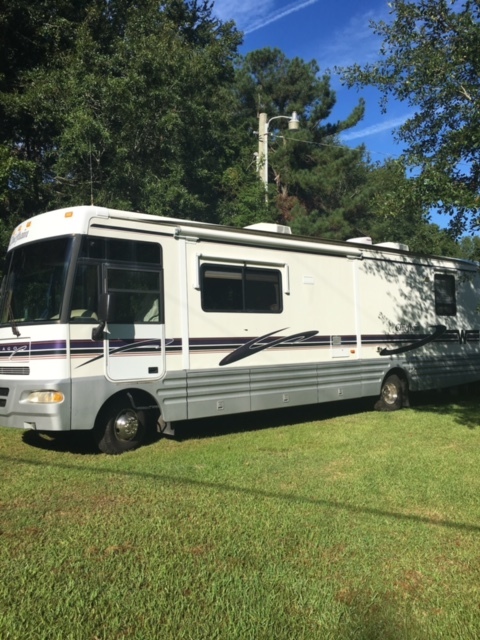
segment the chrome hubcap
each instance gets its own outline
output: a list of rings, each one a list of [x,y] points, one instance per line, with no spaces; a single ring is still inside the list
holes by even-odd
[[[382,390],[382,397],[385,402],[390,405],[394,404],[398,399],[399,396],[397,388],[395,384],[387,382],[384,386]]]
[[[115,423],[115,431],[116,435],[119,440],[130,441],[137,435],[139,428],[139,422],[136,413],[132,410],[126,410],[117,416]]]

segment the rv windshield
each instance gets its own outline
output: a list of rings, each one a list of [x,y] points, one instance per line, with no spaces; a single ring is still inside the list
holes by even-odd
[[[1,320],[2,324],[11,324],[14,334],[18,325],[24,323],[38,323],[59,320],[64,296],[66,277],[70,261],[73,238],[57,238],[21,246],[13,250],[8,256],[6,274],[2,287],[0,306]]]

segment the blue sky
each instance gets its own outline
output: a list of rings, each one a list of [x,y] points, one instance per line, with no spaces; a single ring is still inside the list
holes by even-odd
[[[348,115],[361,95],[366,101],[366,114],[361,122],[342,137],[344,143],[353,146],[365,144],[373,161],[383,162],[387,157],[397,157],[402,149],[394,140],[394,130],[410,116],[408,105],[390,102],[386,114],[382,114],[379,107],[379,95],[372,87],[360,91],[343,87],[333,72],[335,66],[346,66],[356,62],[360,64],[377,60],[381,42],[374,34],[369,25],[370,20],[389,20],[387,0],[297,0],[215,0],[214,11],[223,20],[233,19],[244,34],[242,53],[266,47],[278,47],[290,58],[297,56],[307,61],[315,59],[323,72],[330,69],[332,73],[332,87],[337,91],[337,104],[332,116],[332,120],[342,119]]]

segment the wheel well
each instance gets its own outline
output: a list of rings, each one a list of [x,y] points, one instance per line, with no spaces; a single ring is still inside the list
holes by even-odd
[[[130,404],[135,408],[139,410],[145,411],[147,416],[151,416],[151,420],[148,421],[155,424],[160,414],[160,410],[158,404],[153,396],[147,392],[140,389],[130,388],[128,389],[124,389],[110,396],[103,404],[97,414],[95,421],[95,427],[99,421],[103,420],[105,414],[108,410],[110,404],[120,398],[125,397]]]

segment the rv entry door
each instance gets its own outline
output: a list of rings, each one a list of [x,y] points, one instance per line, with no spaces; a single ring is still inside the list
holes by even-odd
[[[162,285],[162,271],[158,268],[135,267],[118,264],[106,264],[104,275],[105,290],[108,295],[108,317],[104,333],[106,369],[107,378],[114,381],[142,380],[155,379],[163,375],[165,368],[165,357],[164,346],[165,342]]]

